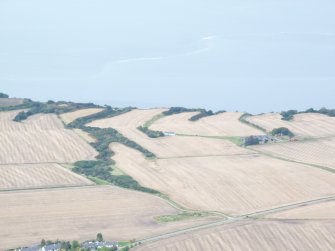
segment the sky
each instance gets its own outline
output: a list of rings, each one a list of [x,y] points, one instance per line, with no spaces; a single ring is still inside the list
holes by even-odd
[[[80,102],[91,102],[116,106],[159,107],[180,106],[256,113],[294,109],[303,110],[309,108],[335,108],[335,8],[335,1],[331,0],[173,0],[28,0],[0,0],[0,91],[16,97],[26,97],[42,101],[51,100],[68,100]]]

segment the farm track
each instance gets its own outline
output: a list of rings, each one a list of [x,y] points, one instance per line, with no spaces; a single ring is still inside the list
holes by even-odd
[[[143,244],[165,239],[179,235],[187,233],[191,233],[200,230],[233,223],[240,221],[246,220],[252,218],[258,218],[266,215],[280,212],[304,206],[313,205],[320,203],[327,202],[335,200],[335,195],[331,196],[312,200],[296,203],[291,204],[267,210],[262,210],[255,212],[235,217],[230,217],[229,219],[221,220],[215,222],[193,227],[180,230],[165,234],[159,235],[153,237],[142,239],[137,242]]]
[[[6,192],[12,192],[27,191],[44,190],[50,190],[69,188],[76,188],[91,187],[98,186],[100,185],[92,184],[87,184],[83,185],[64,185],[56,186],[44,187],[24,188],[6,189],[2,189],[0,190],[0,194]]]
[[[66,164],[70,164],[72,163],[64,162],[36,162],[38,163],[34,162],[27,162],[21,163],[22,162],[18,163],[6,163],[0,164],[0,166],[18,165],[23,165],[38,164],[57,164],[61,165]]]
[[[192,158],[200,158],[213,157],[217,157],[234,156],[254,156],[257,154],[251,153],[238,153],[234,154],[217,154],[209,155],[193,156],[180,156],[164,157],[157,157],[157,159],[162,159],[160,160],[169,159],[175,159]]]

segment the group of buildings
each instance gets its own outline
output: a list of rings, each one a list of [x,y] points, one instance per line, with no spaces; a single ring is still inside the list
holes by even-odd
[[[102,248],[111,248],[115,247],[117,251],[118,247],[119,247],[117,242],[111,242],[101,241],[103,242],[95,241],[88,241],[81,244],[81,248],[87,250],[98,250]],[[14,250],[16,251],[60,251],[62,248],[62,243],[58,242],[60,243],[49,244],[44,246],[36,245],[31,247],[27,247]]]

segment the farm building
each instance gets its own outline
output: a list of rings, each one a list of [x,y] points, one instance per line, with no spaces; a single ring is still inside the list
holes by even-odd
[[[88,242],[84,242],[81,246],[83,247],[81,248],[88,249],[99,249],[105,247],[110,248],[114,247],[118,247],[118,243],[116,242],[102,242],[94,241],[90,241]]]
[[[177,133],[171,132],[163,132],[164,136],[175,136],[176,134]]]

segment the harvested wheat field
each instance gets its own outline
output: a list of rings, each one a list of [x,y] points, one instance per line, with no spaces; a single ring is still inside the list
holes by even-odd
[[[177,158],[150,160],[145,159],[141,153],[119,144],[113,144],[112,149],[116,154],[113,158],[116,162],[117,167],[137,180],[144,186],[156,189],[168,195],[173,200],[187,208],[211,211],[220,211],[232,215],[238,215],[275,207],[280,205],[313,199],[334,194],[335,190],[335,180],[333,175],[304,165],[279,160],[255,154],[208,157]]]
[[[151,118],[156,115],[161,113],[164,109],[139,110],[137,109],[130,112],[115,117],[94,121],[88,125],[91,126],[106,128],[111,127],[117,130],[128,138],[136,142],[153,153],[162,158],[196,156],[207,156],[233,154],[247,154],[251,152],[249,150],[238,147],[234,144],[228,141],[212,138],[181,136],[175,136],[155,138],[150,138],[145,134],[137,129],[138,126],[142,125]]]
[[[14,122],[12,120],[19,111],[14,111],[10,112],[0,112],[0,149],[0,164],[36,163],[49,162],[74,162],[79,160],[92,159],[97,155],[96,151],[73,131],[65,129],[61,121],[53,114],[40,114],[29,117],[28,119],[22,122]]]
[[[158,115],[167,110],[168,109],[134,109],[130,111],[114,117],[97,120],[94,121],[88,124],[88,126],[98,127],[105,128],[111,127],[117,129],[123,128],[132,129],[137,128],[137,127],[142,125],[155,116]]]
[[[127,190],[111,186],[101,186],[97,187],[91,187],[52,189],[0,192],[1,205],[0,210],[0,250],[36,244],[42,239],[77,240],[81,241],[93,239],[99,231],[106,239],[116,241],[127,241],[133,238],[143,238],[148,236],[172,231],[180,228],[208,222],[213,219],[206,218],[165,224],[159,224],[154,221],[154,217],[161,215],[167,215],[179,213],[179,211],[173,208],[162,199],[148,194]]]
[[[57,164],[23,164],[21,165],[0,165],[0,190],[22,189],[31,188],[55,187],[66,186],[71,186],[90,185],[95,184],[89,180],[66,169]]]
[[[283,143],[269,144],[254,146],[251,148],[275,156],[284,158],[289,159],[295,161],[318,165],[335,169],[335,138],[325,138],[321,139],[315,140],[310,140],[290,142]]]
[[[103,108],[90,108],[86,109],[83,109],[72,112],[64,113],[60,115],[60,117],[64,123],[68,124],[72,122],[78,118],[85,117],[99,112],[103,110]]]
[[[273,214],[272,214],[266,217],[268,218],[287,219],[335,219],[335,201],[326,201],[328,202],[319,203],[319,204],[303,206],[293,209]]]
[[[199,113],[197,112],[188,112],[164,117],[156,121],[150,127],[150,129],[155,130],[161,131],[174,132],[180,134],[198,135],[207,136],[238,136],[261,135],[265,133],[256,129],[252,127],[240,122],[239,118],[244,114],[239,112],[226,112],[215,115],[202,118],[197,121],[189,121],[189,118]]]
[[[14,106],[22,104],[24,100],[23,99],[15,98],[0,98],[0,107]]]
[[[87,142],[90,143],[96,142],[96,139],[90,134],[80,129],[76,128],[71,130],[75,131],[74,132]]]
[[[315,113],[304,113],[295,115],[293,121],[286,121],[281,119],[281,115],[277,113],[268,113],[266,114],[248,117],[247,120],[257,125],[262,127],[268,131],[270,131],[275,128],[286,127],[298,136],[305,137],[316,137],[335,136],[335,118],[326,115]]]
[[[250,150],[236,146],[236,145],[229,141],[218,139],[206,138],[200,137],[178,136],[167,137],[157,138],[153,139],[148,137],[140,131],[134,131],[131,138],[132,139],[137,138],[134,141],[138,142],[139,144],[155,154],[159,158],[185,157],[200,156],[218,156],[222,155],[243,154],[248,154],[252,153]]]
[[[252,251],[259,250],[284,251],[298,251],[296,250],[313,251],[319,250],[326,251],[333,251],[335,248],[335,220],[310,220],[306,221],[300,220],[292,220],[270,221],[264,220],[255,222],[241,222],[214,228],[199,231],[194,233],[186,234],[143,245],[135,249],[137,251],[185,251],[211,250]]]

